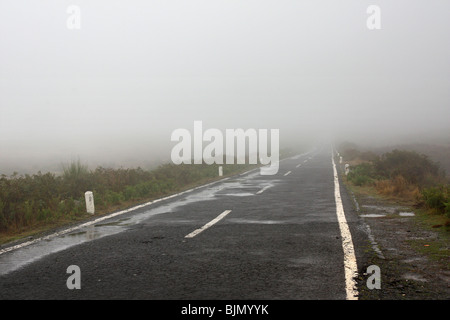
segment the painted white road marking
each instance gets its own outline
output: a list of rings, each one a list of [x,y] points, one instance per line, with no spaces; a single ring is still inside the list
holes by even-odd
[[[289,171],[283,175],[286,176],[290,174],[291,172],[292,171]]]
[[[306,163],[308,160],[309,159],[305,159],[304,162]]]
[[[246,175],[251,172],[256,170],[259,168],[256,168],[249,170],[238,175],[241,176]]]
[[[342,202],[340,193],[340,189],[338,175],[332,152],[332,160],[334,176],[336,211],[339,226],[342,240],[342,245],[344,253],[344,266],[345,272],[346,292],[346,296],[347,300],[358,300],[357,296],[358,292],[356,287],[356,283],[355,279],[358,275],[356,259],[353,243],[350,231],[346,220]]]
[[[297,168],[301,166],[301,164],[299,164],[295,167]]]
[[[264,192],[266,190],[272,186],[265,186],[265,187],[258,191],[256,194],[260,194]]]
[[[202,227],[196,230],[185,236],[185,238],[192,238],[194,237],[203,231],[207,229],[222,219],[232,211],[230,210],[226,210],[223,212],[218,216],[214,219],[209,222]]]

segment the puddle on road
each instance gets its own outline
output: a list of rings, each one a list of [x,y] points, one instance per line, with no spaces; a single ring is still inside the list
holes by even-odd
[[[60,251],[79,244],[123,231],[125,229],[119,224],[102,226],[92,225],[79,230],[49,239],[45,239],[34,244],[9,252],[5,253],[0,256],[0,275],[6,274],[52,253]]]
[[[218,196],[222,197],[227,196],[254,196],[256,192],[269,185],[271,187],[277,184],[278,180],[261,179],[258,172],[253,173],[223,181],[192,193],[183,194],[180,199],[154,207],[151,206],[146,210],[140,213],[133,214],[125,218],[121,218],[113,217],[89,226],[84,227],[65,234],[43,239],[27,246],[11,251],[0,254],[0,275],[6,274],[48,255],[88,241],[119,233],[127,230],[130,226],[138,224],[147,219],[156,215],[173,212],[177,208],[199,201],[207,201],[217,199]],[[269,221],[264,222],[253,222],[256,223],[272,223]],[[152,202],[156,205],[160,200]]]
[[[361,214],[360,217],[373,218],[386,217],[386,214]]]
[[[400,216],[404,217],[408,217],[415,216],[415,213],[410,211],[409,212],[407,208],[397,207],[389,207],[374,205],[363,205],[362,208],[366,210],[363,211],[368,211],[372,213],[369,213],[362,214],[359,216],[363,217],[372,218],[385,217],[388,215],[394,215],[398,214]]]
[[[398,209],[399,208],[393,207],[388,207],[373,205],[363,205],[362,208],[363,208],[376,211],[381,211],[385,213],[386,214],[395,214]]]
[[[237,193],[222,193],[219,195],[224,196],[232,196],[243,197],[252,196],[255,194],[253,193],[244,193],[241,192]]]
[[[399,215],[401,216],[405,216],[409,217],[411,216],[415,216],[415,213],[413,212],[400,212]]]
[[[427,260],[423,257],[413,257],[411,258],[410,258],[402,260],[402,262],[410,264],[414,264],[426,262]]]
[[[428,282],[424,277],[418,274],[412,273],[406,273],[402,275],[402,277],[403,279],[415,281],[420,282]]]

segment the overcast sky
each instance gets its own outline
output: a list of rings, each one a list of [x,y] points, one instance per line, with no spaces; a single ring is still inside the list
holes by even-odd
[[[39,169],[38,163],[65,161],[77,157],[88,163],[134,164],[150,159],[169,159],[171,146],[170,133],[177,128],[193,129],[193,120],[202,120],[204,128],[255,128],[280,129],[280,140],[292,141],[325,136],[353,139],[369,138],[383,142],[408,139],[413,143],[427,132],[447,138],[450,115],[450,0],[395,1],[205,0],[120,0],[71,1],[53,0],[0,0],[0,174],[15,164],[20,169],[25,160]],[[368,30],[366,23],[370,15],[365,11],[372,3],[381,8],[381,30]],[[66,22],[74,16],[66,11],[71,4],[80,8],[80,29],[69,29]]]

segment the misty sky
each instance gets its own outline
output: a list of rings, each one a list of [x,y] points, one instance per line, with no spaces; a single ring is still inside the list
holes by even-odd
[[[205,128],[253,128],[280,129],[280,139],[291,142],[326,137],[360,140],[364,138],[386,142],[408,139],[413,142],[425,134],[449,135],[450,103],[450,0],[394,1],[209,0],[126,0],[121,1],[0,0],[0,174],[17,164],[19,170],[26,163],[58,163],[78,157],[87,163],[134,164],[152,159],[170,159],[170,133],[177,128],[193,129],[193,120],[202,120]],[[365,11],[371,3],[381,7],[381,30],[369,30],[366,25],[369,14]],[[77,5],[81,11],[81,27],[78,31],[67,28],[69,5]]]

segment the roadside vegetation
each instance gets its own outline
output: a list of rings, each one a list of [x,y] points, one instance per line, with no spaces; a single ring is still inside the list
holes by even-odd
[[[369,152],[363,152],[359,150],[351,145],[343,145],[340,152],[345,162],[350,164],[350,171],[346,177],[347,181],[353,185],[362,188],[369,188],[378,194],[378,195],[412,204],[417,208],[424,210],[429,215],[439,215],[448,232],[450,225],[450,183],[444,171],[440,168],[439,164],[432,161],[427,156],[413,151],[395,150],[379,155]]]
[[[411,150],[379,148],[377,152],[361,151],[357,146],[347,143],[340,146],[339,152],[343,159],[342,166],[349,163],[350,169],[347,175],[343,175],[342,180],[356,198],[360,214],[369,217],[365,221],[384,257],[373,251],[374,242],[372,241],[366,252],[373,252],[368,257],[367,265],[377,265],[380,269],[382,282],[381,290],[370,290],[367,286],[367,276],[362,272],[358,280],[359,299],[364,300],[396,299],[400,300],[411,299],[445,299],[448,288],[444,277],[449,271],[450,209],[450,182],[440,164],[431,160],[427,155]],[[448,167],[449,163],[444,161],[443,165]]]

